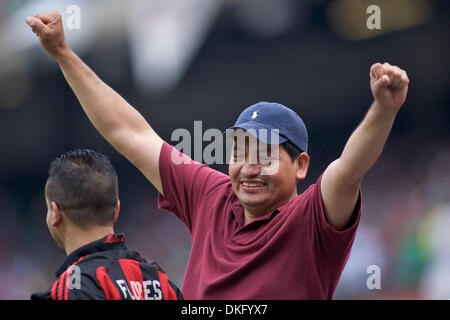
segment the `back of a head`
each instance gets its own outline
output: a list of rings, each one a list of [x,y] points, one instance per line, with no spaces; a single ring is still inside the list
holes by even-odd
[[[54,201],[70,220],[73,223],[80,227],[105,226],[113,223],[115,209],[118,198],[118,179],[115,171],[108,159],[104,155],[94,151],[86,149],[79,149],[65,153],[55,160],[50,164],[49,175],[45,188],[45,192],[46,196],[50,202]]]

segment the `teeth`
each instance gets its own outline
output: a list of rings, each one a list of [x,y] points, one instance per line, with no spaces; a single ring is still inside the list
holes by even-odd
[[[262,183],[250,182],[243,182],[241,183],[245,186],[254,187],[260,187],[264,185]]]

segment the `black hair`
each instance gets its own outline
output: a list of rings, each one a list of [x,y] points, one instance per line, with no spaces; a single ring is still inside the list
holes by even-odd
[[[79,149],[65,153],[51,162],[48,177],[45,188],[45,193],[51,204],[53,200],[73,223],[81,227],[92,226],[104,226],[113,222],[116,204],[118,199],[118,178],[115,171],[107,157],[100,153],[87,149]]]
[[[292,162],[293,161],[303,152],[303,151],[297,147],[291,142],[289,141],[287,141],[281,144],[284,148],[290,157]]]

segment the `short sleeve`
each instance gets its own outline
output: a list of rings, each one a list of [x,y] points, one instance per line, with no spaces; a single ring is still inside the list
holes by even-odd
[[[202,200],[206,195],[225,183],[229,183],[230,180],[228,176],[218,171],[212,169],[208,166],[194,161],[189,157],[182,153],[172,146],[164,142],[161,151],[159,162],[159,167],[162,186],[164,195],[158,194],[158,205],[160,209],[166,210],[176,215],[187,227],[192,233],[192,229],[200,215],[197,209]]]
[[[326,218],[323,202],[322,196],[320,190],[321,181],[323,175],[321,175],[314,186],[313,200],[315,209],[314,212],[316,216],[315,219],[319,226],[325,233],[330,235],[330,237],[336,238],[344,240],[350,235],[356,232],[357,227],[359,223],[361,212],[361,189],[359,192],[358,198],[353,212],[348,225],[344,230],[338,230],[329,224]]]
[[[312,219],[312,232],[314,240],[314,247],[316,251],[317,263],[321,277],[324,282],[328,282],[327,285],[335,288],[340,275],[344,268],[349,256],[355,238],[361,215],[361,191],[359,191],[359,195],[348,226],[343,230],[338,230],[329,224],[326,218],[320,187],[322,176],[321,174],[316,183],[307,190],[310,194],[310,205],[312,209],[311,215]]]

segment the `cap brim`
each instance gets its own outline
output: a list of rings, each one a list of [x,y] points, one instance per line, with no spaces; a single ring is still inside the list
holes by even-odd
[[[229,128],[223,133],[222,138],[223,141],[227,140],[233,137],[237,129],[242,129],[248,132],[260,141],[266,144],[281,144],[289,140],[278,133],[278,132],[272,129],[265,127],[254,121],[250,122],[243,123],[238,126],[234,126]]]

